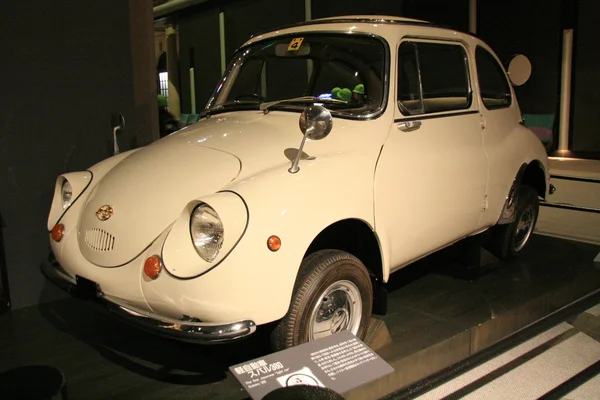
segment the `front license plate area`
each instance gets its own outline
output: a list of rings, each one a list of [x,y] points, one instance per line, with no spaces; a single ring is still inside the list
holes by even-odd
[[[76,289],[76,294],[77,296],[87,300],[92,300],[98,298],[99,288],[98,284],[92,281],[82,277],[76,275],[76,280],[77,284]]]

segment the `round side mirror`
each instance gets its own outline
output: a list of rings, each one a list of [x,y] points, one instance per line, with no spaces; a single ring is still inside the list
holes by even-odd
[[[332,126],[332,117],[330,111],[321,106],[309,106],[302,113],[299,120],[299,125],[302,132],[305,136],[312,140],[319,140],[324,138],[331,132]]]
[[[509,64],[508,69],[508,75],[511,82],[514,86],[520,86],[526,83],[529,79],[531,75],[532,71],[532,66],[530,61],[525,55],[519,54],[513,57]]]
[[[112,126],[114,130],[124,130],[125,126],[125,122],[124,117],[121,112],[117,112],[113,114],[112,113],[111,120]]]

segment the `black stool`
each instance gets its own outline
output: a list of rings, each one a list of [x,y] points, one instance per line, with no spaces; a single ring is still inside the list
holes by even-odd
[[[313,386],[303,385],[297,385],[295,386],[283,387],[268,393],[262,400],[345,400],[342,396],[331,389]]]
[[[42,400],[67,400],[67,395],[66,384],[64,376],[60,370],[49,366],[23,366],[0,373],[0,399],[5,400],[21,399]]]

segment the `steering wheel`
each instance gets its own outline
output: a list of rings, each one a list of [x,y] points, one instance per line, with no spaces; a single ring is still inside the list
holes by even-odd
[[[266,101],[266,98],[255,93],[244,93],[235,97],[234,100],[241,100],[244,98],[250,98],[250,99],[263,102]]]

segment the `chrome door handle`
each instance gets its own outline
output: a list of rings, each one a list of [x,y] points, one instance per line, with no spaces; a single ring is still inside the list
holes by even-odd
[[[398,129],[404,131],[409,131],[417,129],[422,125],[422,121],[405,121],[397,123],[397,127]]]

